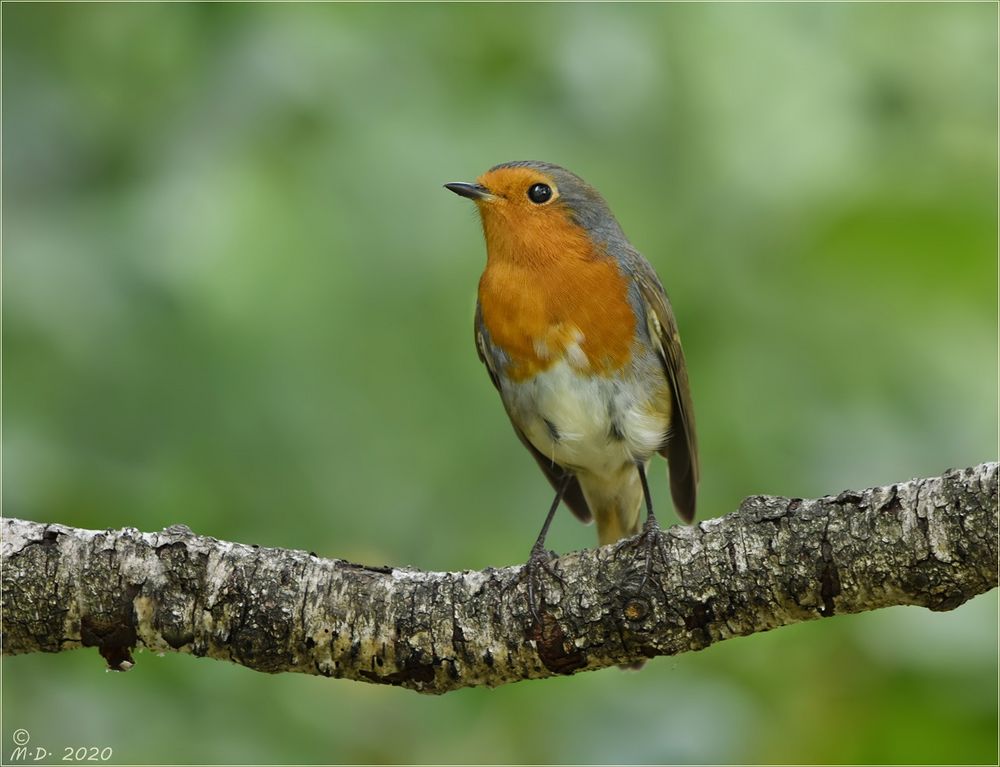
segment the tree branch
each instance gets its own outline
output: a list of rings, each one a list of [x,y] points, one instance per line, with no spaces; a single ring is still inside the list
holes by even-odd
[[[937,477],[811,500],[756,496],[745,499],[737,512],[690,527],[674,526],[664,533],[665,559],[655,558],[642,592],[644,562],[632,538],[607,547],[568,554],[552,561],[559,578],[545,577],[539,622],[530,617],[520,567],[452,573],[363,566],[289,550],[259,548],[198,536],[182,525],[147,534],[131,528],[99,532],[13,519],[2,521],[3,653],[56,652],[95,645],[113,669],[128,669],[136,646],[228,660],[265,672],[291,671],[397,685],[429,693],[574,672],[705,648],[718,641],[816,618],[906,604],[947,611],[998,585],[997,463],[988,463]]]

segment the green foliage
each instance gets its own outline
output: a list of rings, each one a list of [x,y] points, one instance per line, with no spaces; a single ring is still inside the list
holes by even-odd
[[[688,356],[703,454],[702,518],[727,513],[748,493],[812,496],[935,473],[996,456],[996,6],[989,4],[421,5],[8,4],[3,7],[4,513],[95,528],[130,525],[151,531],[180,521],[205,534],[365,561],[446,570],[523,562],[549,501],[550,489],[513,435],[472,346],[472,308],[484,251],[472,207],[440,188],[507,159],[543,159],[566,165],[602,190],[634,243],[657,266],[675,305]],[[947,615],[905,608],[802,625],[651,663],[639,674],[608,672],[427,699],[399,690],[291,676],[269,677],[212,661],[142,655],[130,674],[103,674],[96,652],[4,659],[3,754],[20,726],[59,757],[63,746],[111,745],[116,762],[996,762],[996,597],[993,593]],[[548,541],[561,550],[593,545],[593,533],[562,513]],[[655,497],[669,503],[662,464],[654,476]]]

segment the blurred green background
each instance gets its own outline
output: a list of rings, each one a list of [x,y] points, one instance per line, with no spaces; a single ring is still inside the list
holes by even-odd
[[[574,169],[603,192],[635,245],[653,261],[670,292],[685,341],[700,431],[703,518],[728,513],[748,494],[818,495],[936,473],[996,458],[997,6],[990,4],[396,5],[4,4],[3,11],[4,514],[94,528],[186,524],[202,534],[365,561],[443,570],[522,563],[550,500],[550,488],[514,436],[472,345],[472,311],[485,251],[473,206],[440,188],[510,159],[545,159]],[[212,660],[143,654],[130,674],[106,674],[95,651],[3,659],[3,755],[17,727],[60,757],[64,746],[113,746],[115,762],[996,762],[997,755],[997,593],[941,615],[908,607],[805,624],[650,663],[642,673],[605,672],[425,698],[404,690],[290,675],[271,677]],[[593,545],[594,532],[560,513],[548,543],[560,551]],[[652,489],[666,507],[667,484],[661,463]]]

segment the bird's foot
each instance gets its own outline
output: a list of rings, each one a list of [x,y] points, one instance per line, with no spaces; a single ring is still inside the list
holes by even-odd
[[[654,558],[659,557],[662,564],[666,565],[668,558],[665,540],[665,535],[655,516],[649,513],[641,533],[636,540],[636,557],[642,555],[645,561],[643,575],[636,593],[643,593],[651,573]]]
[[[527,583],[528,604],[530,612],[536,624],[541,623],[540,608],[544,606],[544,596],[541,583],[542,573],[547,574],[565,587],[565,581],[553,568],[550,563],[552,556],[539,541],[534,545],[522,571]]]

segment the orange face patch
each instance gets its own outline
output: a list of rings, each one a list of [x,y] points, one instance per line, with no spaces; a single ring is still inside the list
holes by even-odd
[[[480,280],[479,296],[483,320],[493,342],[512,359],[507,375],[516,380],[526,379],[564,359],[581,370],[607,375],[622,368],[630,358],[636,323],[628,297],[628,286],[615,261],[599,250],[584,230],[574,223],[560,200],[557,185],[543,173],[528,167],[501,168],[484,174],[477,182],[488,188],[493,196],[478,200],[487,247],[487,267]],[[529,199],[528,191],[536,183],[548,184],[554,192],[550,200],[540,206]]]

